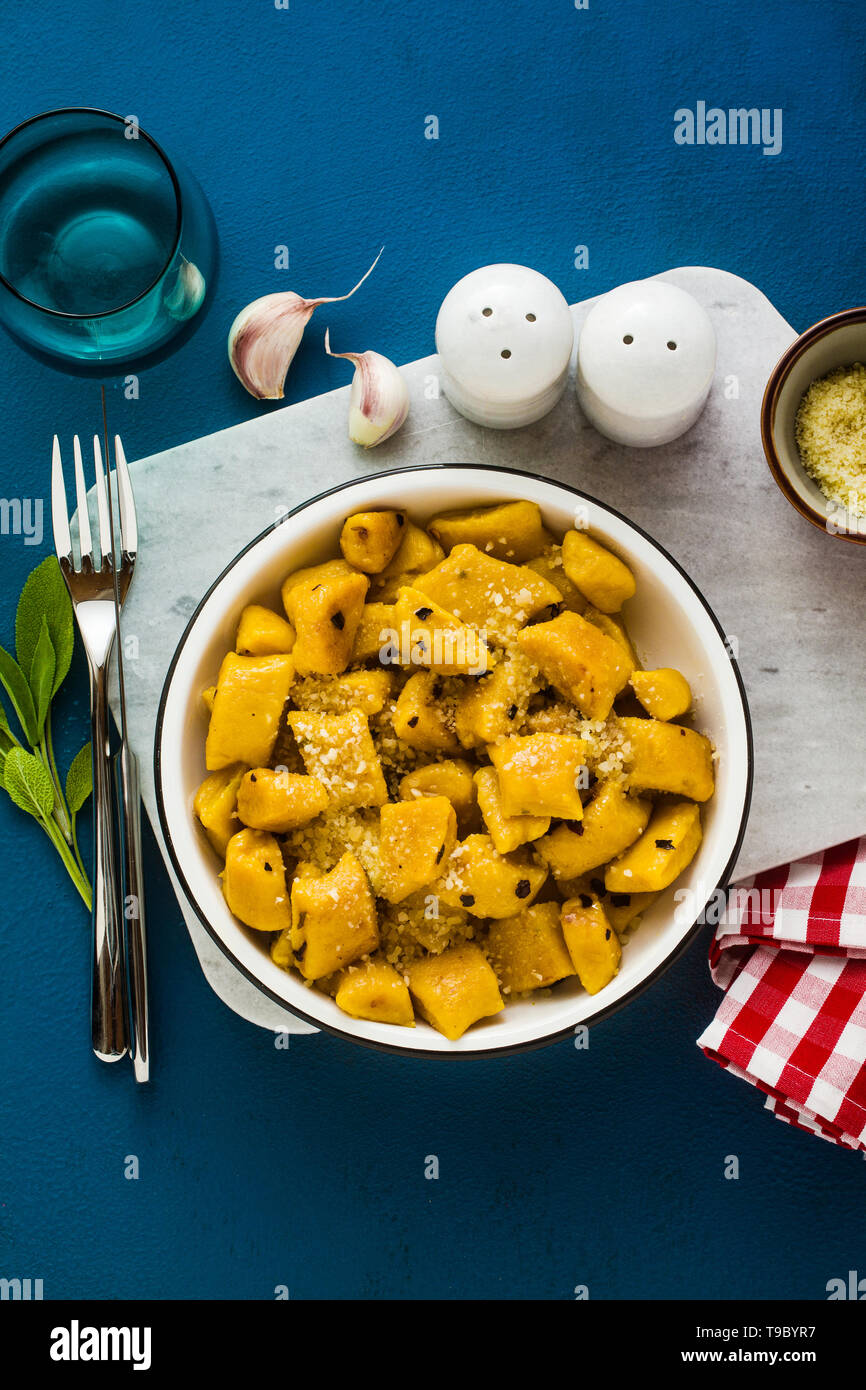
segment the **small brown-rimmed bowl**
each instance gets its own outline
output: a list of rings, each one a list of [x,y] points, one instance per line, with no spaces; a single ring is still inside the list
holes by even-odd
[[[762,443],[769,467],[781,491],[802,516],[827,534],[860,544],[866,544],[866,516],[856,516],[827,498],[803,467],[795,436],[795,423],[800,402],[811,383],[839,367],[866,362],[866,306],[845,310],[819,321],[799,336],[780,358],[769,378],[762,403],[761,420]]]

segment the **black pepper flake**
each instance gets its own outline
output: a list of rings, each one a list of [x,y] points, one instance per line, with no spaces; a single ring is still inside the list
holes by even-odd
[[[680,732],[681,736],[685,736],[686,734],[686,729],[684,728],[680,728]]]
[[[321,584],[317,584],[312,588],[311,593],[313,593],[319,590],[322,586]]]
[[[655,844],[657,848],[668,850],[673,850],[674,846],[672,841],[669,839],[656,839]]]
[[[564,611],[565,607],[564,602],[557,602],[548,605],[539,618],[539,621],[544,622],[551,621],[560,615]]]
[[[605,940],[609,940],[611,936],[611,930],[609,927],[605,932]]]
[[[438,851],[435,859],[435,863],[438,864],[441,862],[445,849],[445,845],[443,844]]]
[[[345,626],[345,618],[342,612],[338,611],[332,615],[330,620],[333,626],[339,630],[343,630]]]
[[[475,896],[469,893],[460,895],[460,901],[463,906],[470,907],[474,905],[475,901]]]
[[[615,893],[611,895],[611,904],[615,907],[628,907],[631,902],[631,895],[626,893]]]
[[[432,614],[432,608],[428,607],[422,607],[415,611],[415,617],[422,621],[426,621]]]
[[[257,779],[255,773],[250,773],[250,779],[251,783],[256,783]]]
[[[414,715],[408,719],[407,723],[410,728],[415,728],[419,721],[419,715]]]
[[[522,879],[518,883],[515,889],[515,895],[521,899],[525,898],[531,893],[531,886],[530,881],[526,879]]]
[[[266,872],[273,872],[272,864],[265,862],[263,867]]]
[[[607,890],[603,881],[597,877],[590,880],[590,886],[593,892],[600,898],[605,896]]]
[[[593,898],[586,894],[580,894],[580,903],[583,908],[587,909],[593,906]]]
[[[508,709],[507,716],[509,720],[513,720],[516,716],[518,708],[516,704],[512,704]]]

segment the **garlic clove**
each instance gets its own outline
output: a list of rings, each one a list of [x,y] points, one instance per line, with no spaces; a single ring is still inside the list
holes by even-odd
[[[321,304],[339,302],[352,296],[371,273],[382,254],[381,250],[367,272],[346,295],[306,299],[291,291],[273,293],[256,299],[239,312],[231,326],[228,337],[228,356],[235,374],[249,393],[259,399],[283,399],[286,375],[299,346],[306,325],[315,309]]]
[[[405,422],[409,409],[409,394],[405,381],[395,364],[383,355],[371,350],[360,353],[337,353],[330,350],[329,330],[325,330],[325,350],[328,355],[347,359],[355,364],[355,373],[351,384],[349,418],[349,436],[352,441],[368,449],[390,438]]]

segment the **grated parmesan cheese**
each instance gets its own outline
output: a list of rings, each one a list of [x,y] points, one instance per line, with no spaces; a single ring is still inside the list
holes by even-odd
[[[796,416],[796,439],[805,471],[817,482],[826,497],[855,515],[866,516],[866,365],[856,363],[849,367],[841,367],[813,382],[804,395]]]

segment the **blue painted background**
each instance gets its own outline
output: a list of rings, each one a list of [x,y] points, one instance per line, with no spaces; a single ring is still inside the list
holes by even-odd
[[[151,840],[147,839],[156,1080],[142,1092],[127,1069],[100,1067],[87,1047],[87,924],[54,856],[33,825],[2,800],[0,1275],[44,1278],[46,1297],[270,1297],[281,1283],[296,1297],[570,1297],[580,1283],[595,1297],[819,1297],[829,1278],[866,1265],[863,1160],[774,1122],[755,1093],[702,1058],[693,1041],[718,1004],[700,943],[645,997],[593,1031],[588,1053],[564,1044],[510,1060],[447,1066],[379,1056],[325,1036],[294,1040],[288,1053],[225,1009],[205,985]],[[76,7],[4,5],[0,127],[55,105],[83,103],[131,114],[194,169],[213,203],[224,257],[216,301],[203,328],[179,355],[143,377],[138,403],[111,390],[110,415],[134,458],[249,418],[259,409],[232,378],[223,352],[226,329],[240,305],[272,288],[333,295],[348,289],[384,241],[387,252],[362,292],[328,314],[336,347],[376,347],[402,362],[430,352],[437,304],[457,277],[490,260],[524,261],[553,277],[571,302],[679,263],[715,264],[755,281],[796,327],[863,299],[862,132],[866,11],[855,1],[593,0],[511,0],[499,3],[292,0],[289,12],[266,0],[156,0],[129,5],[83,0]],[[0,345],[0,493],[46,496],[50,434],[98,427],[98,388],[42,368],[4,340]],[[678,148],[673,141],[673,110],[696,103],[784,108],[784,151],[774,159],[753,148]],[[290,401],[344,383],[346,365],[327,361],[311,333],[291,370]],[[0,640],[10,642],[15,594],[41,549],[0,537],[3,597]],[[64,757],[87,736],[86,687],[80,658],[62,698]],[[290,246],[290,272],[273,271],[274,245]],[[740,1181],[723,1180],[727,1154],[740,1156]],[[124,1180],[124,1157],[139,1156],[140,1180]],[[422,1176],[427,1154],[440,1157],[439,1181]],[[439,116],[440,140],[424,140],[426,115]],[[575,245],[589,246],[589,269],[573,268]]]

